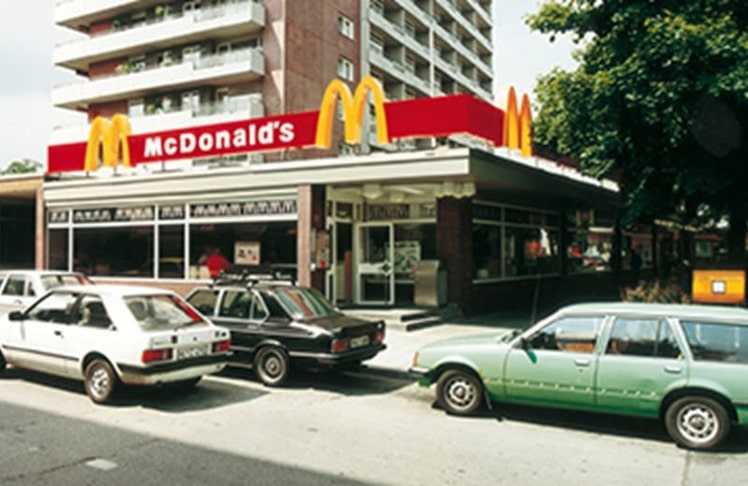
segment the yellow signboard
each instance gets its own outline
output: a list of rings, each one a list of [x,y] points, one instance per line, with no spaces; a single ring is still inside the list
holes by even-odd
[[[725,304],[745,304],[745,272],[740,270],[694,270],[692,281],[692,300],[696,303]]]

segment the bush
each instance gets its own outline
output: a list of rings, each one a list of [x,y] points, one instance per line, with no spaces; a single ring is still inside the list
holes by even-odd
[[[691,294],[675,281],[661,282],[657,280],[653,282],[646,282],[642,281],[635,287],[624,287],[621,291],[621,299],[626,302],[668,303],[677,303],[686,304],[691,303]]]

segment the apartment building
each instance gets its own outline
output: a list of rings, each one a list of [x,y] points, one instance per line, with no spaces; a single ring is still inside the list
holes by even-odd
[[[72,71],[79,77],[74,82],[52,89],[54,106],[86,113],[89,121],[99,116],[127,113],[135,131],[155,131],[317,109],[325,86],[335,77],[354,83],[367,74],[379,80],[388,99],[394,100],[461,93],[467,93],[490,102],[492,97],[491,0],[97,0],[57,0],[54,11],[54,23],[80,35],[54,47],[53,64]],[[86,124],[54,129],[51,139],[52,145],[85,138]],[[310,155],[300,150],[284,157],[304,158]],[[346,147],[335,143],[330,155]],[[334,136],[340,141],[339,127]],[[253,161],[264,160],[255,155]]]

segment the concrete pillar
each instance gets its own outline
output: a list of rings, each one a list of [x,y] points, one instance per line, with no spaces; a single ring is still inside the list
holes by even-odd
[[[323,292],[325,269],[312,269],[313,260],[314,238],[317,230],[325,230],[325,203],[326,199],[324,186],[300,185],[298,189],[297,209],[298,213],[297,234],[297,278],[300,285],[314,287]]]

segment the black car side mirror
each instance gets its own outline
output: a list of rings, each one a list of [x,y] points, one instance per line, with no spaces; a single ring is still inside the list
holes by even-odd
[[[21,321],[25,319],[23,312],[16,310],[15,311],[11,311],[8,315],[8,319],[11,321]]]
[[[521,349],[525,350],[526,351],[531,349],[530,342],[525,337],[521,337],[519,341],[519,342]]]

